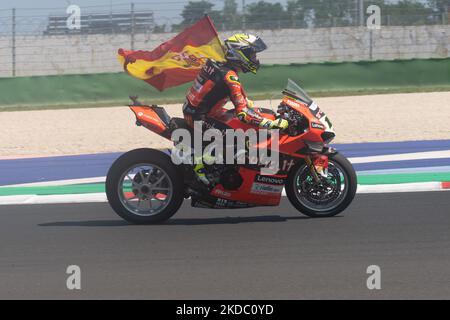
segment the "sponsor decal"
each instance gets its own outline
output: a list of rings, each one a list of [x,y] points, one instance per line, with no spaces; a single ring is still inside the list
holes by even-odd
[[[203,68],[203,71],[209,75],[212,75],[214,73],[215,69],[214,67],[209,65],[205,65]]]
[[[138,114],[137,114],[139,118],[144,119],[151,122],[160,122],[159,119],[156,118],[142,112],[138,112]]]
[[[323,117],[325,115],[323,111],[321,111],[321,110],[315,102],[313,102],[309,107],[309,108],[311,112],[315,117],[319,119]]]
[[[293,159],[285,160],[287,159],[283,160],[282,164],[281,169],[280,171],[282,172],[286,172],[290,171],[290,170],[295,163]]]
[[[310,110],[314,112],[314,111],[318,110],[316,111],[320,110],[317,104],[315,103],[317,102],[312,102],[310,106],[309,107]]]
[[[192,207],[203,208],[211,208],[214,206],[210,203],[202,200],[194,199],[192,201]]]
[[[284,179],[275,177],[259,175],[260,174],[256,175],[255,180],[257,182],[269,184],[276,185],[284,185]]]
[[[252,186],[251,193],[256,194],[270,194],[274,195],[279,194],[281,193],[283,189],[283,185],[272,185],[264,183],[258,183],[254,182]]]
[[[293,100],[289,99],[284,99],[283,102],[287,104],[289,106],[294,108],[298,108],[302,107],[302,104]]]
[[[211,129],[215,129],[219,130],[222,134],[224,137],[226,134],[227,130],[228,129],[224,128],[221,129],[216,126],[217,122],[211,123],[213,122],[203,121],[202,124],[203,127],[202,128],[206,130],[204,131]]]
[[[228,82],[236,84],[240,84],[238,77],[234,74],[227,74],[226,79],[227,77]]]
[[[228,204],[228,200],[219,198],[217,198],[215,205],[219,207],[226,207]]]
[[[328,124],[328,128],[331,130],[332,130],[332,126],[333,127],[331,122],[327,116],[325,116],[324,121],[322,118],[322,122],[323,120],[327,126]]]
[[[324,130],[325,128],[325,126],[323,124],[314,122],[311,122],[311,127],[317,129]]]
[[[243,202],[226,200],[226,199],[217,198],[217,199],[215,203],[214,208],[218,209],[223,208],[246,208],[253,207],[253,205],[246,203]]]
[[[213,195],[228,197],[230,197],[232,193],[224,191],[220,189],[216,189],[212,191]]]

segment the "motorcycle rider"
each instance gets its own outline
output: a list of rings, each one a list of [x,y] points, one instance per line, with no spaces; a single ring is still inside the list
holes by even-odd
[[[253,108],[253,102],[247,98],[246,94],[238,77],[238,72],[250,72],[255,74],[259,68],[260,64],[256,54],[268,48],[260,37],[249,34],[235,34],[224,41],[225,49],[225,62],[218,62],[208,59],[187,94],[183,110],[184,117],[190,126],[193,127],[193,121],[205,120],[208,114],[216,108],[221,108],[229,99],[233,103],[236,115],[242,122],[252,124],[260,127],[270,129],[287,129],[289,124],[287,120],[280,118],[273,120],[263,117],[257,110]],[[200,163],[193,168],[198,177],[203,183],[209,184],[204,172],[204,164]]]

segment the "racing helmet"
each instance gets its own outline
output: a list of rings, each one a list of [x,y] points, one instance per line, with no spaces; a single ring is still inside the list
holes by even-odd
[[[256,54],[267,49],[266,45],[260,37],[253,35],[240,33],[242,34],[236,34],[230,37],[224,41],[226,52],[225,57],[230,64],[240,68],[244,72],[249,72],[256,73],[260,65],[260,63],[256,56]]]

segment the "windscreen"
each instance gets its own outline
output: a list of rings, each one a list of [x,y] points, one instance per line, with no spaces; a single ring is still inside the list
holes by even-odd
[[[286,87],[283,93],[293,97],[299,99],[305,103],[309,106],[313,101],[303,89],[296,83],[293,80],[289,79]]]

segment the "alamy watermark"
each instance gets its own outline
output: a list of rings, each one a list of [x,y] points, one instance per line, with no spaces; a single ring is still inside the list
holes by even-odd
[[[276,174],[279,170],[279,131],[266,129],[262,128],[258,130],[251,128],[246,130],[238,129],[229,129],[221,130],[211,127],[203,131],[204,122],[196,120],[192,131],[185,129],[177,129],[172,133],[171,140],[175,143],[171,153],[171,157],[174,164],[197,164],[204,163],[209,165],[214,164],[251,164],[261,166],[261,173],[264,175]]]
[[[81,10],[80,6],[72,4],[66,8],[66,12],[68,16],[66,21],[66,25],[69,30],[81,30]],[[366,21],[366,25],[368,29],[373,30],[377,30],[381,29],[381,9],[379,5],[371,4],[366,8],[366,12],[369,16]]]
[[[69,30],[80,30],[81,28],[81,8],[77,5],[71,5],[67,7],[66,12],[69,15],[66,21],[66,25]]]
[[[70,275],[66,278],[66,286],[68,290],[81,290],[81,268],[77,265],[69,265],[66,270],[66,274]]]
[[[366,285],[369,290],[380,290],[381,288],[381,268],[377,265],[371,265],[367,267],[366,272],[366,273],[371,275],[366,279]]]
[[[367,8],[366,13],[370,15],[369,16],[367,20],[367,28],[371,30],[377,30],[381,29],[381,8],[377,5],[369,5]]]

